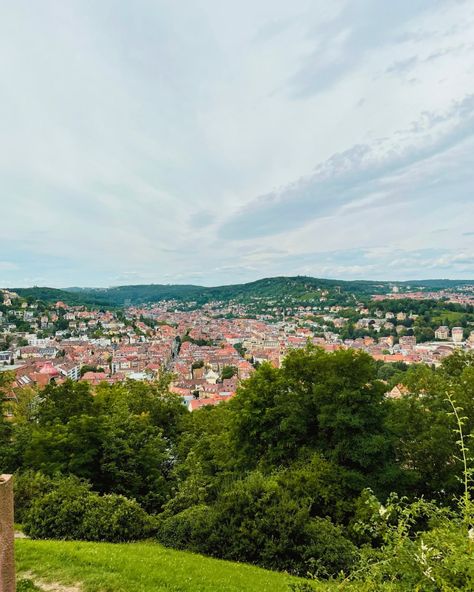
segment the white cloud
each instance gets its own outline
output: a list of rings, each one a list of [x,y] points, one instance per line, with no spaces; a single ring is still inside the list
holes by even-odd
[[[430,268],[432,275],[464,274],[471,263],[455,259],[472,245],[472,203],[471,128],[465,124],[470,112],[453,113],[453,107],[474,92],[474,8],[470,2],[428,0],[381,3],[377,0],[329,2],[309,0],[226,3],[215,0],[181,3],[171,1],[73,0],[69,2],[17,0],[2,7],[0,26],[0,187],[0,256],[15,266],[1,269],[0,281],[13,285],[29,283],[104,285],[125,281],[201,281],[206,284],[241,281],[275,273],[311,272],[317,274],[368,277],[387,269],[381,253],[359,259],[354,250],[387,248],[391,252],[415,253],[425,249],[442,249]],[[259,201],[259,195],[276,196],[286,204],[278,238],[262,229],[268,202]],[[352,178],[334,167],[356,166],[369,175],[366,159],[385,163],[375,182],[359,181],[355,192]],[[321,193],[314,170],[322,171],[326,162],[332,167],[333,179],[342,183],[329,194]],[[395,275],[412,274],[410,256],[393,257]],[[295,189],[300,179],[312,179],[306,203]],[[318,262],[318,253],[337,252],[345,261]],[[407,157],[402,167],[392,167],[401,155]],[[445,233],[432,233],[434,228],[447,228]]]

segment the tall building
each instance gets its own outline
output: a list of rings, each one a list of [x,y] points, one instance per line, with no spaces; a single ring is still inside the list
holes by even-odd
[[[451,334],[453,342],[457,343],[461,343],[463,341],[464,335],[464,331],[462,327],[454,327],[452,330]]]

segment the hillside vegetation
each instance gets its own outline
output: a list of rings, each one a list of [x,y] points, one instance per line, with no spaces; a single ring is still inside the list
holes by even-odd
[[[60,290],[43,287],[38,287],[14,290],[21,296],[51,302],[61,300],[69,304],[83,303],[92,305],[121,306],[126,302],[133,304],[140,304],[165,300],[175,300],[183,302],[195,302],[200,305],[215,300],[226,301],[233,300],[245,302],[257,298],[310,298],[320,295],[320,290],[332,290],[338,293],[370,293],[380,291],[386,284],[360,281],[349,282],[298,276],[296,277],[281,277],[267,278],[248,283],[213,287],[207,287],[192,285],[132,285],[98,289],[90,288],[71,288],[67,290]]]
[[[406,394],[398,399],[388,398],[375,361],[368,354],[347,349],[329,353],[310,347],[290,352],[279,369],[263,363],[239,388],[237,395],[229,402],[190,413],[168,389],[167,376],[152,384],[131,381],[110,385],[104,382],[92,391],[86,383],[67,382],[40,390],[19,391],[16,404],[9,403],[13,416],[0,420],[0,464],[5,472],[15,472],[16,518],[26,534],[33,538],[118,543],[150,539],[174,549],[253,565],[314,579],[314,583],[295,584],[294,591],[337,590],[452,592],[474,589],[474,516],[472,500],[471,437],[474,432],[474,352],[455,352],[437,368],[416,365],[398,373]],[[113,557],[98,551],[109,547],[85,547],[92,550],[85,561],[86,571],[99,561],[98,574],[119,565]],[[51,543],[64,564],[75,565],[66,550],[80,547]],[[46,564],[56,557],[45,542]]]
[[[424,280],[409,282],[365,281],[348,281],[301,276],[267,278],[248,283],[213,287],[207,287],[192,285],[131,285],[106,288],[73,288],[62,290],[45,287],[19,288],[14,290],[22,297],[41,300],[47,302],[55,302],[59,300],[71,305],[80,304],[103,306],[122,306],[127,302],[134,305],[165,300],[175,300],[183,302],[195,302],[200,305],[214,300],[226,301],[233,300],[246,302],[256,298],[275,298],[279,299],[292,298],[306,301],[319,296],[321,290],[327,290],[333,295],[343,299],[345,295],[353,294],[361,296],[386,292],[394,284],[402,287],[407,285],[430,289],[439,289],[474,283],[473,281],[435,280]]]

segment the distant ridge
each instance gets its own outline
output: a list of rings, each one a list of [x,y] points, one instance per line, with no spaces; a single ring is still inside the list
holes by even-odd
[[[73,287],[65,289],[59,289],[47,287],[11,288],[24,298],[32,298],[50,303],[58,301],[62,301],[70,305],[123,306],[125,303],[135,305],[158,302],[165,300],[190,301],[202,304],[215,300],[228,301],[232,300],[245,301],[255,298],[296,298],[304,300],[317,296],[318,291],[325,290],[363,296],[387,292],[394,286],[436,290],[463,285],[474,285],[474,280],[461,280],[439,279],[399,281],[344,280],[317,278],[306,276],[276,276],[247,283],[210,287],[188,284],[158,284],[128,285],[105,288],[87,288]]]

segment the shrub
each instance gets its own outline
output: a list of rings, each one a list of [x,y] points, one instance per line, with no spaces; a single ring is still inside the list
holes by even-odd
[[[29,470],[23,473],[16,473],[14,480],[14,497],[15,521],[21,523],[23,522],[33,502],[37,499],[53,489],[53,480],[41,473]]]
[[[68,478],[60,481],[56,488],[35,500],[26,514],[23,525],[25,533],[33,538],[48,538],[71,539],[81,538],[81,527],[85,511],[85,501],[90,494],[90,485],[73,478]]]
[[[113,494],[102,496],[90,491],[89,485],[70,479],[64,479],[56,488],[35,500],[25,516],[24,523],[24,532],[33,538],[51,538],[117,542],[135,540],[148,536],[151,532],[151,518],[139,505],[136,501],[128,499],[122,496]]]
[[[343,534],[342,528],[333,524],[329,519],[321,518],[314,518],[307,525],[305,529],[306,540],[304,545],[301,549],[301,556],[303,561],[308,567],[307,571],[317,577],[327,577],[335,575],[342,572],[347,573],[355,563],[357,558],[356,548]],[[301,575],[305,574],[300,571]]]
[[[172,516],[159,516],[158,537],[163,544],[180,549],[187,549],[231,560],[244,561],[272,569],[283,569],[296,574],[305,575],[310,571],[324,577],[337,574],[341,570],[348,571],[355,560],[355,547],[328,518],[311,518],[306,499],[293,499],[286,489],[280,485],[277,478],[273,476],[266,477],[258,472],[253,472],[245,479],[237,481],[221,494],[213,507],[201,505],[186,509]]]
[[[423,592],[453,592],[474,589],[474,569],[472,541],[460,516],[456,517],[420,499],[415,502],[404,506],[399,503],[395,510],[399,515],[395,523],[388,526],[384,544],[381,549],[372,552],[368,551],[361,564],[360,574],[365,582],[366,590],[372,591],[383,590],[384,583],[391,582],[395,591],[414,590],[423,590]],[[427,528],[420,531],[416,528],[421,516],[428,520]]]
[[[333,525],[328,518],[311,518],[309,499],[304,497],[294,498],[288,490],[280,485],[278,478],[274,476],[266,477],[255,471],[244,480],[237,482],[224,493],[217,502],[218,517],[213,535],[215,548],[221,549],[223,558],[252,562],[271,569],[283,569],[296,574],[305,575],[309,572],[315,572],[324,577],[349,570],[355,559],[355,547],[343,535],[341,530]]]
[[[92,493],[87,501],[87,505],[82,524],[81,538],[90,541],[100,541],[119,542],[142,539],[151,534],[152,525],[150,517],[135,500],[131,500],[123,496],[112,494],[101,496]]]
[[[205,505],[199,505],[186,509],[175,515],[166,517],[162,516],[158,516],[157,537],[162,544],[178,549],[187,549],[196,552],[215,554],[216,549],[212,548],[211,541],[216,522],[216,516],[212,509]]]

